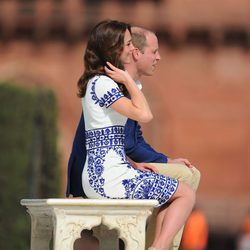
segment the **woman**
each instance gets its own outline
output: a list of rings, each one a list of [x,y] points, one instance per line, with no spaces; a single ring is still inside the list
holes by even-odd
[[[153,118],[147,102],[144,96],[128,73],[124,69],[124,65],[129,64],[133,46],[131,40],[130,26],[128,24],[116,21],[102,21],[91,31],[84,58],[85,71],[78,83],[79,91],[79,95],[82,99],[82,104],[84,109],[85,123],[85,129],[87,156],[86,161],[82,175],[82,183],[84,191],[89,198],[146,199],[157,199],[161,208],[158,217],[155,239],[151,249],[168,249],[172,239],[176,233],[184,223],[191,210],[194,203],[194,194],[188,186],[179,182],[175,179],[160,175],[156,173],[140,170],[135,168],[131,165],[126,157],[124,149],[124,126],[128,118],[142,122],[148,122]],[[126,97],[129,93],[130,99]]]

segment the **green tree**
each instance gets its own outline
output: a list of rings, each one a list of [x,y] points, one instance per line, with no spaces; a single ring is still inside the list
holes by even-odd
[[[29,217],[24,208],[20,204],[20,200],[24,198],[42,198],[55,197],[59,195],[60,187],[60,176],[57,147],[57,129],[56,125],[57,117],[57,109],[55,96],[51,90],[38,88],[28,89],[4,83],[0,84],[0,171],[1,169],[0,180],[1,185],[0,194],[0,249],[11,250],[16,249],[23,250],[29,249],[30,229],[30,224]]]

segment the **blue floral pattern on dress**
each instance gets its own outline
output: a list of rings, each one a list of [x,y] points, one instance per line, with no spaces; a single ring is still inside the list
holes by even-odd
[[[90,128],[85,131],[87,158],[82,177],[83,187],[88,197],[93,198],[128,199],[157,199],[160,205],[167,202],[175,192],[178,186],[178,180],[165,176],[150,172],[140,170],[133,168],[127,160],[125,152],[125,133],[124,133],[126,118],[117,112],[111,112],[107,109],[110,105],[123,96],[123,95],[116,83],[106,76],[95,76],[90,82],[86,94],[89,98],[83,99],[83,107],[88,107],[86,110],[88,119],[85,120],[85,128]]]
[[[104,169],[103,163],[107,154],[111,149],[117,153],[122,162],[124,162],[127,168],[132,168],[126,160],[126,157],[124,149],[124,139],[125,135],[123,126],[112,126],[99,129],[89,130],[85,132],[86,136],[86,145],[88,156],[88,173],[90,186],[100,195],[107,198],[113,198],[106,194],[104,190],[105,180],[102,176]],[[161,205],[162,204],[166,203],[175,191],[178,185],[178,181],[168,177],[150,172],[134,169],[136,173],[133,178],[123,180],[122,183],[124,190],[123,198],[128,199],[157,199]]]
[[[100,77],[97,77],[92,83],[91,90],[90,94],[92,95],[92,99],[95,103],[96,104],[98,103],[100,107],[106,106],[105,107],[107,108],[114,103],[114,102],[122,97],[124,97],[124,95],[121,91],[118,86],[116,87],[114,87],[107,91],[102,97],[98,98],[96,94],[95,87],[95,85],[97,81]]]
[[[112,148],[122,160],[124,163],[126,160],[126,156],[123,148],[125,135],[123,126],[112,126],[93,130],[89,130],[85,132],[86,138],[86,147],[88,155],[88,168],[89,182],[93,189],[102,196],[107,198],[111,198],[104,192],[104,188],[105,180],[102,176],[104,168],[103,164],[106,155]]]
[[[104,182],[104,178],[102,178],[102,174],[104,169],[103,164],[104,158],[108,151],[109,150],[102,150],[100,147],[99,149],[91,150],[88,153],[89,158],[88,161],[88,170],[89,180],[90,186],[92,186],[96,192],[100,194],[105,197],[106,197],[103,187],[105,180]]]
[[[141,173],[133,179],[123,180],[123,185],[125,186],[127,197],[131,199],[154,199],[158,200],[160,204],[163,204],[167,202],[171,197],[175,191],[178,186],[178,181],[175,179],[170,178],[162,175],[151,173],[153,172],[140,171]],[[167,182],[166,180],[167,177]],[[161,194],[166,194],[164,195]]]

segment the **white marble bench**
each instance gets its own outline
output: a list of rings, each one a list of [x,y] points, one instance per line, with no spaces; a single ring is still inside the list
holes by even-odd
[[[31,250],[48,250],[50,246],[50,242],[53,232],[53,250],[73,250],[73,245],[76,239],[79,238],[83,229],[87,229],[89,230],[99,225],[104,225],[109,229],[116,229],[118,232],[118,236],[124,241],[126,250],[145,250],[145,232],[146,220],[151,213],[153,207],[159,203],[155,200],[114,200],[76,199],[69,199],[25,199],[21,200],[21,205],[26,206],[27,210],[31,217]],[[100,246],[100,249],[105,250],[111,250],[104,246]]]

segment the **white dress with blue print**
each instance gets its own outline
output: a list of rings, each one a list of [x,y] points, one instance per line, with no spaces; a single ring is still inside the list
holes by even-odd
[[[82,99],[82,103],[84,111],[85,121],[85,130],[87,155],[82,177],[82,183],[84,191],[89,198],[98,198],[103,199],[108,198],[117,199],[154,199],[158,200],[160,205],[166,203],[175,192],[178,186],[178,180],[151,172],[142,171],[134,168],[130,165],[126,158],[124,147],[124,128],[127,118],[112,109],[110,106],[112,104],[120,98],[124,96],[115,82],[110,78],[103,75],[99,75],[90,79],[87,86],[86,95]]]

